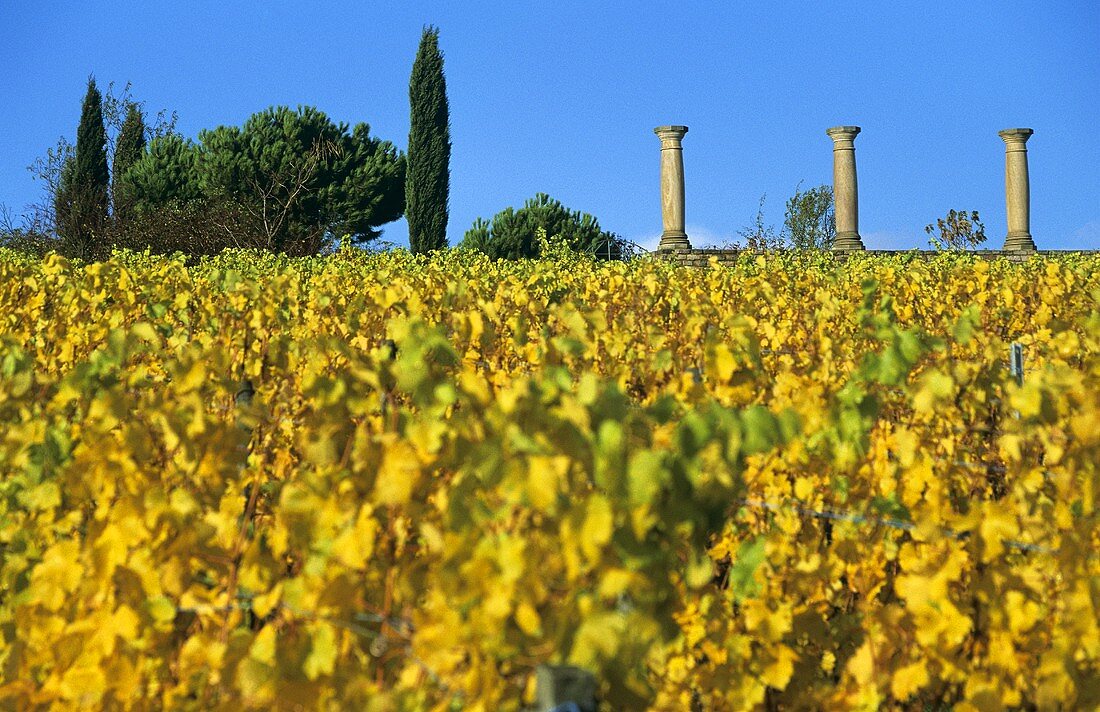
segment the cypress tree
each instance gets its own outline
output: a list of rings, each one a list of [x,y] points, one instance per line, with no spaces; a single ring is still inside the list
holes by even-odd
[[[96,86],[94,77],[90,77],[83,105],[74,153],[70,164],[65,167],[57,200],[57,226],[59,234],[77,256],[85,258],[94,257],[97,251],[96,236],[102,235],[108,216],[108,198],[109,176],[107,153],[107,137],[102,110],[102,96]]]
[[[406,198],[406,214],[409,230],[410,248],[414,254],[447,247],[446,229],[448,220],[449,166],[451,147],[449,129],[449,111],[442,57],[438,44],[438,29],[430,26],[424,29],[410,79],[410,131],[407,155]]]
[[[122,178],[130,167],[142,157],[145,146],[145,129],[143,116],[138,104],[131,102],[128,107],[127,114],[119,133],[116,144],[112,168],[111,184],[114,216],[117,221],[125,221],[129,216],[133,201]]]

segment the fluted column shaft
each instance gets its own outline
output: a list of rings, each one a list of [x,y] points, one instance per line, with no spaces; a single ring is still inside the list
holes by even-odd
[[[858,193],[854,143],[854,139],[861,130],[859,126],[838,126],[827,129],[826,133],[833,139],[833,186],[836,232],[836,236],[833,246],[834,250],[863,250],[864,246],[858,231]]]
[[[661,140],[661,195],[663,230],[658,249],[662,250],[667,249],[691,248],[685,229],[685,192],[682,150],[682,139],[688,130],[688,126],[676,125],[656,127],[654,131]]]
[[[1004,245],[1004,250],[1035,250],[1036,246],[1030,231],[1030,190],[1026,142],[1034,132],[1029,128],[1016,128],[1000,131],[999,136],[1004,140],[1006,149],[1005,178],[1006,212],[1008,230]]]

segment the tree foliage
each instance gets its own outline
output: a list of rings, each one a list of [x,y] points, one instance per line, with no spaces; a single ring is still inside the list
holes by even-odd
[[[489,222],[479,217],[464,237],[462,245],[476,249],[496,259],[539,258],[541,250],[539,235],[541,229],[547,237],[558,239],[572,250],[604,259],[618,259],[622,256],[624,243],[618,235],[603,230],[596,218],[589,214],[570,210],[545,193],[538,193],[518,210],[509,207],[498,213]]]
[[[62,232],[56,207],[68,205],[70,199],[61,189],[66,163],[75,155],[75,146],[69,138],[61,136],[54,145],[27,167],[35,181],[40,182],[42,198],[24,208],[19,230],[27,234],[32,234],[53,248],[74,255],[80,251],[63,242],[54,240]],[[116,146],[122,139],[123,127],[133,106],[142,115],[143,143],[174,133],[177,117],[176,112],[159,111],[149,119],[143,102],[135,100],[131,94],[129,82],[117,94],[111,81],[102,95],[101,112],[106,135],[107,156],[112,169],[110,192],[114,203],[120,172],[115,165]]]
[[[176,125],[178,121],[178,112],[162,109],[153,114],[146,110],[145,102],[134,98],[131,91],[132,84],[128,82],[116,93],[114,82],[110,82],[103,96],[103,116],[108,138],[108,154],[113,163],[126,119],[130,116],[131,107],[135,107],[141,113],[145,143],[176,132]],[[115,179],[114,173],[111,181]]]
[[[0,248],[5,248],[30,257],[40,257],[56,246],[50,236],[38,229],[35,224],[26,220],[18,221],[10,207],[4,204],[0,204]]]
[[[266,247],[268,243],[265,235],[258,231],[254,222],[233,202],[197,199],[189,201],[173,201],[154,211],[135,211],[122,222],[114,220],[110,237],[113,248],[167,255],[179,252],[192,259],[207,255],[215,255],[227,249],[253,249]]]
[[[783,236],[776,233],[774,225],[765,224],[764,209],[767,194],[763,194],[759,201],[758,210],[752,222],[737,231],[738,236],[744,241],[743,246],[740,241],[735,241],[727,246],[730,249],[766,250],[779,249],[785,246]]]
[[[53,146],[47,149],[45,154],[36,158],[27,168],[32,174],[32,179],[41,185],[41,198],[35,202],[27,205],[22,220],[22,229],[27,229],[42,234],[56,237],[58,224],[56,210],[60,200],[61,178],[66,164],[73,153],[74,149],[72,142],[62,135]]]
[[[103,249],[104,245],[97,245],[97,237],[102,237],[108,218],[109,173],[107,151],[107,135],[102,112],[102,95],[96,86],[94,77],[90,77],[83,102],[75,149],[63,164],[55,204],[58,234],[77,256],[88,257]]]
[[[938,218],[936,222],[926,226],[925,231],[929,236],[929,243],[934,249],[941,250],[953,249],[958,250],[975,249],[986,240],[984,225],[980,219],[978,211],[967,212],[950,209],[945,218]]]
[[[314,251],[331,239],[345,234],[358,244],[378,237],[380,225],[401,217],[404,207],[405,158],[390,143],[370,136],[368,124],[336,124],[314,107],[274,107],[251,116],[242,127],[224,126],[201,132],[197,144],[173,136],[154,142],[123,180],[131,183],[136,206],[142,211],[153,211],[183,202],[200,199],[210,203],[229,203],[240,209],[266,241],[265,247],[276,250]]]
[[[834,201],[832,188],[827,185],[820,185],[803,192],[798,186],[786,204],[786,208],[783,235],[785,242],[795,249],[831,249],[836,234]]]
[[[736,231],[740,239],[722,246],[731,249],[768,250],[789,248],[798,249],[829,249],[835,238],[835,218],[832,191],[829,186],[823,184],[802,193],[799,185],[792,196],[787,200],[783,228],[778,234],[774,226],[765,222],[764,211],[766,194],[761,196],[756,214],[752,222]]]
[[[146,146],[145,126],[143,112],[137,103],[131,102],[127,108],[126,117],[121,126],[116,142],[112,165],[112,192],[113,214],[117,221],[124,221],[132,207],[132,199],[122,177],[141,157]]]
[[[410,81],[410,130],[407,159],[406,210],[411,251],[418,253],[447,247],[446,229],[448,221],[449,167],[451,150],[448,101],[442,56],[438,44],[439,29],[427,26],[423,32],[417,56],[413,65]]]
[[[198,164],[200,152],[193,142],[178,135],[173,134],[156,139],[149,144],[141,158],[133,164],[123,177],[122,182],[131,195],[137,209],[148,211],[159,209],[173,202],[188,202],[202,197],[202,187]]]

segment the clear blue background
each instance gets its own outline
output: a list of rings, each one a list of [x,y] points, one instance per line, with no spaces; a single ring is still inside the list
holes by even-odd
[[[862,125],[857,144],[861,230],[867,248],[925,247],[924,226],[951,208],[981,211],[992,248],[1001,246],[1005,232],[1002,128],[1031,126],[1032,233],[1041,248],[1100,248],[1100,4],[1092,0],[1037,2],[598,2],[231,2],[19,2],[0,2],[0,201],[18,211],[41,196],[26,166],[64,135],[73,140],[87,77],[92,72],[100,85],[133,83],[133,95],[150,110],[175,109],[184,135],[222,124],[241,124],[251,114],[274,104],[314,105],[337,121],[370,123],[373,133],[405,149],[408,132],[408,77],[424,24],[439,25],[449,93],[453,142],[449,239],[456,244],[473,221],[545,191],[575,209],[594,213],[605,228],[652,247],[660,233],[657,124],[680,123],[691,127],[684,143],[688,231],[695,246],[734,238],[737,230],[753,220],[761,194],[767,193],[766,218],[781,227],[785,200],[801,180],[804,187],[831,182],[831,143],[823,131],[834,124]],[[407,243],[404,221],[387,225],[384,240]]]

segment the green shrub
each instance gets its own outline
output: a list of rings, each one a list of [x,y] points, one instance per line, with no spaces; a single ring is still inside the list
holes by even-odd
[[[626,242],[614,233],[604,231],[596,218],[589,214],[568,209],[545,193],[539,193],[518,210],[509,207],[495,215],[490,222],[479,217],[465,234],[462,245],[482,252],[495,259],[511,259],[534,258],[541,256],[540,233],[560,241],[574,251],[595,256],[599,259],[622,259]]]

